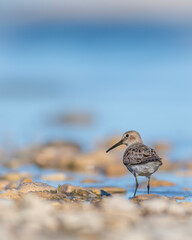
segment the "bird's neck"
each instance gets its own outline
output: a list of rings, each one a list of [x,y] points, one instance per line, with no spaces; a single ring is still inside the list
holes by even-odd
[[[143,144],[143,141],[141,140],[137,140],[133,141],[126,146],[129,147],[133,145],[139,144]]]

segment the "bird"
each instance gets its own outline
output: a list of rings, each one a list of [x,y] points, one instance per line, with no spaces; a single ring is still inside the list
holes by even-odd
[[[137,177],[140,176],[144,176],[148,178],[148,186],[147,184],[148,193],[149,195],[150,187],[150,178],[152,174],[158,170],[158,169],[162,164],[162,160],[155,151],[155,150],[143,144],[143,142],[140,135],[137,131],[132,130],[124,133],[120,141],[108,149],[106,152],[108,152],[117,147],[123,144],[127,146],[127,147],[123,156],[123,162],[124,164],[130,172],[134,175],[136,184],[134,193],[133,198],[135,198],[137,191],[139,185]]]

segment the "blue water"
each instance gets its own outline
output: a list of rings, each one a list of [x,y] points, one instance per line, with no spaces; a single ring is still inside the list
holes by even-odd
[[[41,176],[45,176],[47,174],[57,173],[59,172],[63,173],[64,172],[52,169],[41,169],[34,165],[29,165],[27,166],[22,166],[14,169],[13,172],[26,172],[30,174],[35,182],[41,182],[46,183],[53,186],[57,188],[59,184],[71,184],[76,186],[89,187],[98,187],[102,189],[104,187],[108,187],[112,186],[124,188],[127,191],[126,194],[123,194],[123,197],[128,198],[132,198],[134,193],[135,187],[135,180],[132,174],[128,173],[126,175],[118,177],[109,177],[105,175],[100,174],[96,175],[91,174],[66,172],[65,173],[67,179],[63,181],[46,181],[41,179]],[[192,202],[192,191],[187,191],[183,188],[187,188],[191,189],[191,177],[182,176],[178,176],[177,174],[169,172],[157,172],[152,176],[159,180],[164,180],[169,181],[175,184],[175,186],[167,186],[151,187],[150,192],[152,194],[156,194],[173,198],[174,197],[184,197],[184,201]],[[141,187],[143,184],[147,185],[147,179],[144,177],[138,177],[138,180]],[[0,176],[10,172],[10,170],[4,167],[0,167]],[[147,188],[139,188],[136,195],[147,194]],[[94,179],[98,181],[98,183],[81,183],[85,179]]]
[[[173,143],[172,160],[192,158],[192,43],[192,28],[184,26],[175,26],[138,24],[132,25],[70,25],[59,23],[47,23],[42,25],[5,26],[0,28],[0,108],[1,112],[0,125],[0,142],[3,146],[11,148],[34,144],[56,139],[64,139],[77,141],[86,149],[92,148],[97,141],[116,134],[120,134],[127,130],[135,129],[141,133],[144,141],[148,144],[158,140],[165,140]],[[51,118],[60,113],[73,113],[82,112],[90,113],[94,120],[92,124],[87,126],[76,126],[66,125],[60,126],[51,124]]]

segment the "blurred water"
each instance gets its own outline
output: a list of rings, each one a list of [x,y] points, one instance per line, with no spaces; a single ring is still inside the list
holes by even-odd
[[[192,86],[192,28],[184,26],[173,26],[145,24],[113,25],[75,25],[56,23],[43,24],[20,26],[5,26],[0,28],[0,107],[1,111],[0,126],[0,139],[2,144],[22,146],[38,142],[43,142],[53,139],[65,139],[78,141],[86,148],[90,148],[95,142],[106,137],[132,129],[138,130],[146,143],[161,139],[173,142],[175,150],[171,157],[176,159],[192,157],[192,96],[191,92]],[[58,113],[83,112],[91,113],[95,120],[91,126],[72,126],[68,125],[58,126],[50,123],[50,119]]]
[[[122,195],[126,198],[132,198],[134,193],[135,187],[135,180],[132,174],[128,173],[126,175],[117,177],[109,177],[105,175],[99,174],[97,175],[81,173],[69,172],[65,172],[67,180],[61,181],[45,181],[40,177],[55,173],[63,173],[63,171],[59,171],[54,169],[41,169],[34,165],[29,165],[27,166],[22,166],[15,169],[14,168],[14,172],[26,172],[31,174],[34,181],[37,182],[41,182],[46,183],[53,186],[57,188],[59,184],[71,184],[76,186],[91,187],[98,187],[100,188],[112,186],[125,188],[127,192],[126,195]],[[192,202],[192,194],[191,190],[187,191],[184,189],[188,188],[191,189],[191,176],[180,176],[172,172],[157,172],[152,176],[159,180],[163,180],[168,181],[175,184],[175,186],[165,186],[151,187],[150,192],[152,194],[156,194],[173,198],[174,197],[184,197],[184,201]],[[139,184],[140,186],[137,192],[137,195],[142,194],[147,194],[147,188],[143,186],[147,184],[147,179],[144,177],[138,177]],[[3,175],[10,172],[10,170],[4,167],[0,167],[0,174]],[[81,183],[85,179],[95,179],[99,183]]]

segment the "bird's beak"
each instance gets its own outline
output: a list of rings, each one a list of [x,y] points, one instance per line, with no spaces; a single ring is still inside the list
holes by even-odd
[[[123,139],[121,140],[110,148],[106,151],[106,153],[115,148],[118,147],[118,146],[123,144]]]

